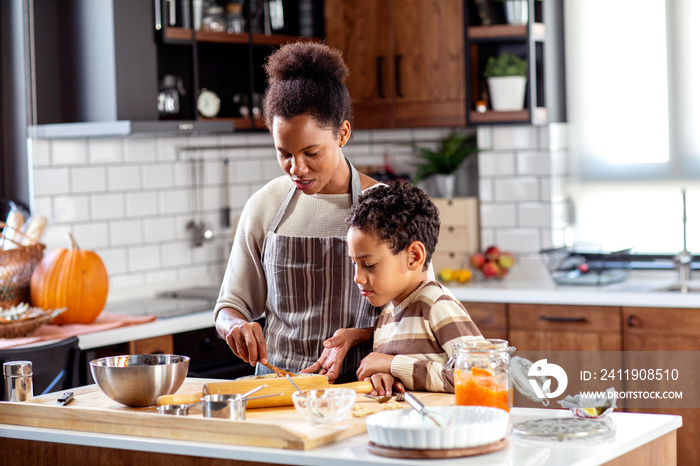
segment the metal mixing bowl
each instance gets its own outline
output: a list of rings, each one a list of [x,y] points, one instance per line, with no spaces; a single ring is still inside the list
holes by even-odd
[[[101,389],[108,397],[117,402],[132,407],[154,406],[158,397],[162,395],[172,394],[178,390],[187,376],[190,358],[186,356],[157,354],[113,356],[92,360],[89,364],[93,378]]]

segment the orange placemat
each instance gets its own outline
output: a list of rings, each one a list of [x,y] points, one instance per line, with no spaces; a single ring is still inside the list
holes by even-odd
[[[94,322],[90,324],[71,324],[57,325],[47,324],[33,331],[26,336],[17,338],[0,338],[0,349],[23,346],[43,341],[69,338],[75,336],[127,326],[141,324],[154,321],[158,318],[155,316],[128,316],[114,313],[102,312]]]

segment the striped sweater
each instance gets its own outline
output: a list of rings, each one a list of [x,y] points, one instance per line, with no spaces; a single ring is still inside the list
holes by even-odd
[[[449,290],[436,281],[425,281],[408,297],[395,308],[390,303],[378,318],[374,335],[374,351],[395,356],[391,365],[391,375],[401,380],[407,389],[454,393],[454,370],[444,367],[450,356],[454,345],[458,342],[482,338],[478,329],[471,319],[467,311]]]

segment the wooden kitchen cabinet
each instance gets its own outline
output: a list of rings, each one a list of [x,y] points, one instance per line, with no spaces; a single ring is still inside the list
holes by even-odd
[[[623,346],[625,351],[651,351],[655,352],[672,351],[700,351],[700,309],[672,308],[646,308],[622,307],[623,325]],[[700,436],[700,409],[694,408],[652,409],[647,408],[639,409],[630,408],[626,411],[639,412],[649,412],[679,415],[683,417],[683,425],[677,432],[678,465],[700,465],[700,451],[697,447],[697,443]],[[689,370],[698,371],[697,365]],[[668,387],[670,391],[679,387]]]
[[[583,390],[605,390],[608,386],[606,381],[597,380],[582,382],[578,376],[581,370],[604,367],[621,367],[622,339],[620,317],[620,308],[607,306],[587,306],[524,304],[508,304],[508,342],[517,349],[516,354],[534,362],[547,357],[553,353],[557,353],[557,363],[563,367],[569,376],[566,393],[578,393]],[[515,406],[541,407],[541,403],[530,401],[515,390]],[[620,407],[623,402],[617,402]]]
[[[466,123],[465,102],[463,11],[462,0],[360,0],[352,2],[341,0],[325,0],[325,25],[328,44],[341,50],[351,73],[347,83],[354,109],[354,127],[367,129],[382,128],[462,126]]]
[[[506,305],[499,303],[467,302],[461,302],[467,310],[472,320],[476,325],[484,338],[493,339],[507,339],[507,326]]]

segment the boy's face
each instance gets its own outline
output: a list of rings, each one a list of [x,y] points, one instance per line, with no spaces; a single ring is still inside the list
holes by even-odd
[[[397,254],[393,253],[386,243],[380,241],[374,233],[351,228],[348,232],[347,239],[349,254],[355,266],[355,273],[354,280],[358,285],[362,294],[373,306],[380,307],[393,300],[394,305],[398,305],[415,290],[414,275],[407,266],[408,260],[408,252],[404,250]]]

